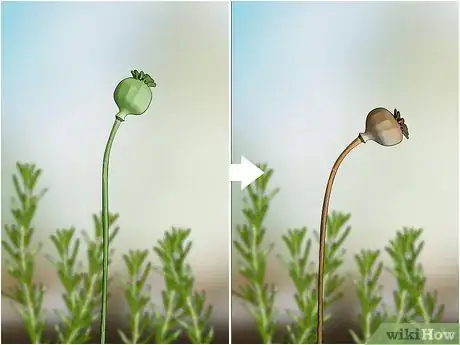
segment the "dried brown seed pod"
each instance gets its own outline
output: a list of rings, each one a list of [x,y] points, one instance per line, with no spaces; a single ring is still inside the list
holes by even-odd
[[[372,140],[384,146],[393,146],[398,144],[403,140],[403,136],[409,138],[408,130],[403,118],[400,117],[400,112],[395,109],[395,114],[392,113],[388,110],[382,107],[373,109],[367,116],[366,121],[366,129],[364,133],[360,133],[359,137],[363,142],[367,142],[368,140]]]

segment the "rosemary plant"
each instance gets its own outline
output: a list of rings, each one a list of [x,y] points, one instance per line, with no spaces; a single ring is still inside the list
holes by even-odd
[[[289,311],[293,324],[287,326],[289,342],[294,344],[315,343],[317,334],[316,328],[318,295],[316,289],[318,275],[316,267],[309,257],[312,243],[307,236],[308,232],[306,227],[299,229],[290,229],[282,238],[288,249],[289,257],[286,261],[290,277],[295,287],[295,293],[294,297],[298,308],[298,314]],[[342,288],[345,278],[339,271],[343,263],[345,252],[343,245],[351,230],[346,224],[350,220],[350,215],[337,212],[333,212],[328,217],[325,253],[324,280],[324,305],[325,309],[324,322],[326,323],[331,317],[329,310],[333,303],[342,297]],[[316,231],[315,236],[319,243],[319,235]]]
[[[68,314],[60,312],[60,317],[65,327],[57,324],[56,329],[59,341],[61,344],[84,343],[89,340],[90,327],[95,318],[91,314],[93,308],[86,307],[81,311],[80,306],[86,304],[88,306],[93,298],[93,294],[90,290],[88,295],[83,294],[80,289],[82,282],[82,276],[78,268],[77,257],[79,253],[80,245],[80,239],[75,238],[75,228],[59,229],[53,234],[50,237],[58,253],[58,260],[54,260],[49,256],[50,260],[54,265],[57,271],[59,279],[64,288],[63,298]]]
[[[295,287],[294,299],[298,308],[299,314],[289,311],[287,311],[293,322],[292,325],[287,325],[288,341],[293,344],[306,344],[314,342],[316,337],[316,332],[315,328],[317,316],[317,294],[315,290],[316,274],[315,269],[310,261],[310,252],[312,243],[311,239],[307,237],[308,234],[307,227],[297,229],[289,229],[286,234],[281,237],[288,250],[289,255],[287,260],[284,260],[289,272],[289,275]]]
[[[258,331],[262,341],[265,344],[273,343],[273,338],[276,326],[275,311],[275,302],[276,290],[273,285],[268,285],[265,281],[265,274],[268,256],[272,249],[273,245],[267,248],[262,247],[266,231],[263,225],[263,223],[268,211],[270,202],[278,192],[278,189],[269,192],[267,187],[273,171],[264,164],[257,167],[266,172],[251,185],[247,187],[249,199],[244,198],[245,206],[243,213],[246,219],[247,223],[237,227],[237,235],[233,243],[236,250],[241,259],[238,266],[239,272],[249,283],[245,286],[241,286],[233,293],[244,301],[249,311],[256,321]]]
[[[151,302],[149,291],[146,286],[146,281],[152,270],[152,263],[148,260],[149,250],[130,250],[127,254],[123,255],[123,259],[127,268],[129,279],[126,283],[125,288],[125,297],[128,303],[129,309],[129,315],[128,313],[130,334],[128,335],[119,330],[120,336],[125,344],[135,344],[148,343],[150,339],[149,330],[154,321],[152,313],[148,309]]]
[[[12,206],[11,210],[15,224],[5,225],[5,237],[2,241],[2,246],[8,256],[6,263],[8,273],[15,280],[16,285],[9,289],[3,289],[2,293],[16,303],[17,308],[22,320],[31,343],[38,344],[43,342],[43,334],[46,323],[43,309],[44,287],[41,283],[34,283],[35,264],[36,256],[39,250],[39,246],[33,244],[34,229],[32,223],[39,202],[47,190],[36,191],[37,184],[42,171],[33,164],[23,163],[16,163],[17,172],[13,176],[13,181],[16,197],[12,201]]]
[[[391,259],[393,267],[389,269],[397,283],[397,288],[393,293],[395,312],[390,312],[389,307],[382,302],[381,291],[379,280],[383,267],[383,262],[379,260],[380,251],[376,250],[362,250],[360,254],[355,256],[359,272],[359,278],[355,280],[356,287],[361,310],[359,317],[362,336],[358,336],[354,331],[350,331],[356,343],[366,343],[383,322],[388,322],[396,324],[407,323],[437,323],[442,321],[444,305],[437,305],[437,293],[426,291],[426,278],[421,265],[417,261],[425,243],[420,240],[422,229],[405,228],[398,232],[385,248]]]
[[[324,320],[325,322],[330,319],[331,315],[329,311],[331,306],[338,300],[342,298],[343,296],[342,288],[345,281],[345,276],[339,272],[339,271],[343,264],[346,251],[343,247],[344,243],[351,231],[351,227],[347,225],[352,215],[334,211],[328,215],[327,222],[327,230],[324,267],[323,283],[324,289]],[[319,233],[315,231],[315,236],[318,243],[319,243]]]
[[[379,285],[379,281],[383,268],[383,262],[379,260],[380,250],[363,250],[358,254],[354,256],[358,267],[359,276],[354,282],[361,311],[358,317],[362,335],[360,338],[353,330],[349,330],[355,342],[359,344],[366,344],[370,338],[382,323],[384,320],[384,314],[379,310],[382,302],[381,285]]]
[[[59,312],[61,323],[55,327],[59,342],[63,344],[78,344],[87,343],[90,339],[91,327],[98,318],[97,312],[100,299],[102,275],[100,268],[100,264],[103,255],[102,234],[102,223],[101,216],[93,215],[94,231],[94,237],[90,237],[87,233],[83,232],[86,247],[87,271],[82,270],[82,264],[77,261],[81,242],[77,236],[75,228],[59,229],[50,238],[58,254],[57,259],[50,259],[57,271],[59,279],[64,289],[63,298],[67,312]],[[111,244],[120,229],[115,225],[118,218],[118,214],[110,214],[109,219],[109,241]]]
[[[214,332],[211,322],[212,307],[206,305],[206,294],[195,290],[193,273],[186,259],[192,247],[189,229],[171,228],[158,242],[154,249],[160,261],[165,287],[162,293],[162,308],[153,307],[146,281],[153,269],[148,250],[131,250],[123,257],[129,277],[125,285],[125,296],[129,309],[129,332],[118,331],[123,342],[131,344],[155,342],[166,344],[177,342],[181,333],[185,333],[191,342],[197,344],[212,343]],[[379,250],[363,250],[355,256],[359,275],[354,281],[360,307],[359,331],[350,331],[356,343],[367,343],[382,322],[403,323],[437,323],[442,321],[444,306],[437,303],[437,292],[427,291],[425,274],[419,260],[425,242],[421,240],[422,229],[405,228],[398,232],[385,248],[392,262],[391,272],[398,284],[394,294],[394,312],[382,302],[380,279],[383,268]],[[58,343],[89,343],[91,328],[98,318],[100,305],[111,279],[105,285],[101,262],[109,263],[114,251],[105,252],[120,230],[116,225],[118,214],[93,214],[94,236],[84,233],[82,242],[74,227],[58,230],[49,237],[57,252],[51,259],[64,290],[63,297],[66,310],[58,312],[61,323],[55,327]],[[8,272],[17,284],[1,292],[13,301],[18,310],[31,343],[46,343],[43,334],[46,323],[43,305],[45,286],[34,281],[35,263],[39,247],[33,244],[34,229],[32,224],[39,202],[46,191],[36,189],[41,172],[34,164],[17,163],[17,172],[12,176],[16,196],[13,200],[11,211],[15,222],[6,226],[2,245]],[[265,174],[248,187],[248,194],[243,211],[247,223],[237,227],[234,246],[240,258],[238,269],[249,283],[233,292],[243,300],[255,320],[262,342],[267,344],[275,342],[275,287],[265,282],[266,261],[274,245],[264,246],[266,229],[263,224],[271,201],[279,190],[268,191],[268,183],[274,171],[262,165]],[[295,289],[294,296],[298,311],[288,311],[293,321],[287,328],[288,342],[296,344],[315,343],[318,337],[316,326],[318,319],[317,266],[309,259],[313,241],[305,228],[287,230],[282,239],[288,250],[288,255],[284,260]],[[345,254],[344,243],[351,230],[347,225],[351,215],[335,212],[328,215],[324,268],[324,321],[331,320],[330,308],[342,295],[342,288],[345,278],[340,271]],[[82,246],[86,247],[86,269],[77,259]],[[319,241],[318,232],[314,236]]]
[[[437,292],[426,291],[426,278],[422,266],[418,261],[419,256],[424,246],[424,241],[420,240],[423,229],[405,228],[397,232],[395,238],[391,240],[389,244],[385,249],[392,259],[393,267],[391,271],[397,282],[398,288],[394,293],[394,300],[396,309],[396,313],[387,315],[387,318],[396,323],[407,322],[435,323],[441,321],[444,309],[444,305],[437,305]]]
[[[192,243],[188,238],[192,230],[188,229],[173,228],[165,233],[163,238],[159,240],[157,245],[153,248],[162,263],[162,272],[165,283],[165,289],[162,293],[163,301],[163,306],[165,310],[164,317],[157,313],[156,330],[156,343],[170,343],[176,339],[180,333],[175,326],[178,325],[185,331],[190,341],[194,344],[209,344],[213,340],[214,330],[210,323],[211,319],[212,307],[210,306],[205,307],[206,296],[204,291],[198,292],[194,291],[194,278],[191,268],[186,262],[187,257],[192,247]]]

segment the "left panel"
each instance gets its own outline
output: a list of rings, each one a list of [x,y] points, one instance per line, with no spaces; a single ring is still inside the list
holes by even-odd
[[[14,291],[22,304],[23,320],[9,300],[2,296],[2,341],[8,343],[19,342],[100,343],[100,329],[105,329],[107,343],[165,343],[173,341],[173,329],[186,327],[179,337],[195,334],[194,342],[203,343],[210,329],[214,328],[213,343],[228,343],[229,286],[229,105],[229,5],[225,2],[81,2],[27,3],[2,3],[2,80],[1,101],[2,239],[8,243],[2,249],[2,291]],[[101,290],[103,286],[104,226],[107,213],[109,234],[116,234],[110,242],[107,324],[100,328]],[[111,149],[107,188],[103,188],[103,156],[112,126],[117,129]],[[200,309],[200,296],[192,292],[206,291],[204,308]],[[191,322],[191,314],[202,317],[201,323]],[[80,245],[74,260],[72,254],[78,241]],[[205,308],[214,306],[208,320]],[[35,254],[35,248],[40,242],[43,247]],[[16,176],[19,185],[14,185],[12,176]],[[186,254],[188,242],[192,244],[190,252]],[[33,181],[40,168],[43,173]],[[55,309],[64,313],[58,317]],[[48,191],[39,199],[44,188]]]

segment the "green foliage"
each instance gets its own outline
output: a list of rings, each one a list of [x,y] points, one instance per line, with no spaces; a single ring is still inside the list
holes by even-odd
[[[153,339],[157,343],[169,344],[177,341],[181,333],[185,332],[193,344],[212,343],[214,330],[211,324],[212,306],[206,306],[206,294],[195,290],[193,273],[186,259],[192,247],[189,229],[172,228],[165,233],[153,249],[162,265],[158,269],[163,276],[165,287],[162,293],[162,307],[153,306],[146,281],[154,269],[147,250],[130,250],[123,257],[128,275],[124,291],[128,309],[129,332],[118,331],[123,342],[129,344],[148,343]],[[422,229],[405,228],[397,233],[384,249],[393,263],[389,269],[397,283],[392,307],[385,305],[382,300],[380,279],[384,267],[380,250],[361,250],[355,257],[358,273],[354,283],[360,307],[358,318],[360,328],[359,332],[350,331],[356,343],[365,343],[383,322],[408,323],[436,323],[442,320],[444,306],[438,304],[436,292],[427,291],[425,274],[419,260],[425,242],[421,240]],[[50,237],[57,254],[49,257],[64,289],[63,298],[66,310],[58,312],[61,322],[56,328],[59,343],[89,343],[90,331],[99,314],[102,279],[103,236],[101,215],[93,215],[94,231],[92,237],[83,231],[82,241],[74,227],[56,230]],[[43,306],[45,286],[34,281],[35,263],[40,247],[33,242],[34,228],[32,224],[38,205],[46,190],[36,190],[41,171],[32,164],[17,163],[17,172],[12,176],[16,195],[11,206],[14,223],[6,226],[2,246],[5,252],[8,272],[17,284],[1,292],[14,302],[23,322],[31,343],[44,343],[43,334],[46,323]],[[269,191],[268,184],[273,172],[267,165],[259,165],[266,173],[248,187],[243,211],[246,223],[238,226],[233,245],[239,257],[238,271],[247,281],[247,285],[238,287],[233,293],[243,301],[254,318],[263,344],[273,343],[277,321],[275,315],[276,288],[265,281],[268,258],[274,245],[264,245],[266,230],[264,224],[271,202],[278,190]],[[317,318],[317,268],[310,256],[313,243],[307,228],[290,229],[281,237],[289,255],[283,259],[295,289],[296,311],[288,311],[292,321],[287,328],[288,342],[295,344],[315,343]],[[340,271],[345,257],[344,242],[350,233],[349,214],[333,212],[328,217],[325,256],[324,289],[325,323],[331,318],[330,308],[341,296],[345,278]],[[109,219],[109,243],[113,241],[119,231],[117,214],[110,214]],[[83,246],[85,253],[85,262],[77,261]],[[314,239],[319,243],[319,234],[314,232]],[[114,254],[112,250],[109,259],[109,264]]]
[[[150,339],[150,335],[148,334],[149,328],[153,323],[153,316],[148,307],[151,305],[151,298],[148,290],[146,286],[146,281],[152,270],[152,263],[148,260],[149,250],[130,250],[128,253],[123,255],[123,259],[127,268],[129,278],[125,285],[125,297],[128,303],[129,309],[129,315],[128,313],[129,322],[130,336],[119,330],[120,336],[125,344],[136,344],[147,343]]]
[[[194,291],[194,280],[191,268],[186,262],[186,258],[190,251],[193,243],[188,239],[191,229],[183,229],[173,228],[172,230],[166,231],[163,238],[159,240],[157,245],[154,249],[162,264],[162,272],[165,283],[165,289],[162,293],[164,307],[167,314],[163,317],[157,313],[157,329],[162,330],[157,335],[156,343],[167,343],[177,338],[178,332],[171,332],[174,320],[184,328],[191,342],[195,344],[207,344],[212,342],[214,330],[210,323],[212,308],[211,306],[205,307],[205,291],[198,292]]]
[[[168,344],[177,340],[181,332],[186,332],[191,342],[199,344],[212,343],[214,329],[210,326],[212,306],[205,306],[205,293],[195,291],[193,274],[186,260],[193,244],[189,239],[190,229],[173,229],[165,233],[154,249],[162,265],[160,270],[165,279],[165,288],[162,292],[164,312],[153,306],[146,280],[153,270],[153,265],[148,259],[148,250],[130,250],[123,257],[128,273],[128,280],[125,285],[125,296],[128,306],[129,333],[118,331],[124,343],[149,343],[154,333],[156,343]],[[66,311],[57,311],[61,322],[55,327],[58,343],[77,344],[90,342],[90,330],[99,317],[102,287],[103,231],[101,214],[93,215],[94,231],[92,236],[83,231],[81,240],[74,227],[56,230],[50,237],[57,254],[48,258],[56,270],[64,291],[62,296]],[[33,281],[35,262],[39,247],[32,244],[34,230],[32,220],[45,190],[37,192],[35,188],[42,171],[31,164],[17,163],[18,173],[13,175],[13,181],[17,197],[12,202],[12,213],[16,223],[4,226],[6,235],[2,241],[2,245],[7,255],[6,261],[8,272],[17,283],[12,289],[2,289],[2,294],[14,301],[22,318],[27,333],[32,343],[44,343],[43,334],[46,324],[43,307],[45,287]],[[109,214],[109,244],[113,241],[119,231],[117,214]],[[85,265],[77,260],[84,244],[86,257]],[[109,257],[109,265],[114,253],[111,249]]]
[[[361,310],[359,317],[361,327],[362,339],[354,331],[350,331],[356,343],[365,343],[383,322],[400,323],[436,323],[441,322],[445,305],[437,305],[437,292],[426,291],[425,284],[426,280],[421,263],[417,261],[424,245],[424,241],[419,240],[423,229],[404,228],[402,231],[398,231],[394,237],[385,248],[392,262],[392,267],[388,268],[397,283],[397,289],[393,292],[394,312],[390,312],[389,307],[382,302],[381,289],[379,279],[384,266],[383,262],[379,260],[380,250],[362,250],[360,254],[355,256],[356,261],[358,265],[359,277],[355,282]]]
[[[293,321],[293,325],[287,325],[288,341],[293,344],[300,344],[313,343],[316,339],[317,302],[316,283],[317,279],[315,269],[310,261],[310,254],[312,242],[307,236],[308,232],[306,227],[298,229],[289,229],[286,234],[281,237],[288,250],[289,256],[284,260],[289,272],[289,275],[295,287],[295,293],[294,297],[300,316],[289,310],[289,315]]]
[[[289,230],[282,238],[288,249],[289,257],[286,261],[291,279],[295,287],[295,299],[300,315],[297,315],[290,310],[289,314],[294,322],[287,327],[289,342],[295,344],[316,343],[317,307],[318,302],[317,287],[317,280],[318,274],[316,266],[309,257],[312,242],[307,236],[307,228]],[[339,270],[343,263],[345,251],[342,247],[345,240],[351,231],[351,227],[344,227],[351,215],[334,212],[328,216],[325,255],[324,280],[324,324],[331,318],[329,310],[333,303],[342,297],[342,286],[346,278],[340,274]],[[319,235],[316,231],[315,237],[319,244]]]
[[[10,258],[6,259],[7,270],[10,276],[15,280],[16,284],[13,288],[1,291],[4,295],[15,302],[30,340],[34,344],[42,343],[42,338],[46,322],[43,310],[44,286],[40,283],[34,283],[35,264],[36,256],[39,250],[39,246],[33,245],[32,241],[34,233],[32,222],[36,212],[38,203],[47,190],[36,191],[37,183],[42,171],[33,164],[17,163],[17,173],[13,175],[13,180],[16,196],[12,201],[12,206],[11,210],[15,224],[5,225],[6,239],[2,239],[2,247]]]
[[[346,251],[343,247],[344,242],[349,235],[352,227],[346,225],[351,217],[351,215],[333,211],[329,216],[328,214],[325,253],[324,286],[324,321],[328,320],[330,316],[329,310],[333,303],[342,298],[343,294],[341,289],[345,281],[345,277],[338,273],[344,261]],[[319,235],[316,231],[315,236],[318,243],[319,241]]]
[[[277,193],[277,189],[270,192],[267,190],[268,183],[273,173],[265,164],[257,166],[266,173],[257,179],[254,184],[247,187],[249,199],[244,198],[245,206],[243,212],[247,223],[237,227],[237,236],[233,243],[235,248],[241,259],[239,263],[239,273],[248,280],[248,286],[239,286],[239,291],[235,291],[234,294],[242,299],[245,303],[249,311],[256,320],[257,327],[263,343],[268,344],[272,343],[276,325],[274,304],[275,302],[276,290],[274,286],[265,283],[265,275],[268,257],[272,247],[265,248],[263,244],[266,230],[262,224],[267,214],[270,202]]]
[[[100,301],[102,274],[100,267],[103,253],[102,244],[102,223],[101,216],[93,215],[94,230],[94,238],[83,232],[86,245],[87,271],[83,271],[81,263],[77,262],[81,241],[76,236],[76,228],[58,229],[50,238],[56,249],[58,256],[57,260],[49,256],[50,260],[56,268],[60,282],[64,288],[63,298],[67,312],[65,313],[60,312],[61,325],[55,326],[59,342],[64,344],[85,343],[90,340],[91,325],[98,319],[99,315],[97,311]],[[114,214],[109,216],[109,241],[112,242],[119,230],[115,225],[119,215]]]
[[[363,250],[355,256],[359,275],[354,281],[360,308],[358,318],[361,330],[357,333],[350,331],[356,343],[365,343],[383,322],[412,323],[417,322],[430,323],[442,321],[444,305],[437,305],[436,292],[427,292],[425,288],[425,278],[422,267],[417,261],[424,244],[420,239],[422,229],[405,229],[397,234],[385,249],[392,259],[393,267],[389,268],[398,283],[398,288],[394,293],[395,313],[390,313],[382,301],[380,279],[383,268],[379,250]],[[239,265],[239,273],[248,280],[248,285],[233,292],[248,304],[249,310],[256,322],[259,334],[265,344],[272,342],[276,323],[274,306],[275,288],[266,284],[264,277],[268,255],[274,246],[265,249],[262,244],[266,229],[262,226],[272,199],[278,190],[267,194],[269,180],[274,172],[264,164],[261,168],[267,172],[248,188],[249,202],[245,200],[244,213],[247,223],[237,227],[237,238],[234,242],[234,248],[241,258]],[[303,344],[316,343],[317,309],[317,267],[310,259],[312,243],[307,227],[295,229],[289,229],[281,238],[288,251],[288,257],[283,259],[295,288],[294,297],[298,311],[287,311],[293,321],[287,327],[288,343]],[[340,272],[346,254],[344,243],[351,231],[351,227],[347,225],[352,215],[336,212],[328,214],[325,256],[324,285],[324,324],[331,318],[330,310],[334,303],[342,297],[342,288],[346,278]],[[319,243],[319,234],[315,231],[314,236]]]
[[[439,322],[442,318],[444,309],[444,305],[437,306],[437,293],[427,291],[425,286],[426,278],[421,264],[417,261],[424,246],[424,241],[419,240],[423,229],[404,228],[402,231],[398,231],[396,235],[385,249],[391,258],[393,263],[393,267],[391,271],[398,284],[398,289],[393,293],[396,309],[396,313],[388,317],[395,322],[413,322],[434,323]]]
[[[382,302],[381,288],[379,281],[383,268],[383,262],[379,260],[380,250],[362,250],[359,254],[355,255],[355,260],[358,266],[359,277],[354,282],[361,311],[358,317],[362,333],[362,339],[354,331],[350,331],[355,342],[359,344],[366,344],[368,340],[378,328],[384,320],[384,315],[379,309]]]
[[[206,297],[204,292],[194,292],[194,280],[191,268],[186,262],[189,253],[192,247],[192,242],[188,240],[191,230],[185,229],[173,228],[165,233],[154,248],[162,267],[158,268],[164,279],[165,287],[162,293],[162,309],[153,307],[149,292],[146,286],[146,281],[153,270],[153,264],[148,260],[149,250],[131,250],[128,254],[123,256],[128,273],[129,278],[126,284],[125,293],[129,308],[129,326],[130,332],[129,336],[120,331],[120,335],[124,343],[129,344],[147,343],[151,340],[150,329],[153,325],[155,343],[168,344],[176,342],[182,331],[186,332],[192,343],[201,344],[210,343],[213,339],[213,329],[210,325],[212,306],[205,307]],[[154,310],[153,314],[148,310]]]

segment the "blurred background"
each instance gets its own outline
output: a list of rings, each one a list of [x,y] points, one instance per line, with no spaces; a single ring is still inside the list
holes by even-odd
[[[113,99],[113,92],[118,82],[129,76],[132,69],[143,70],[155,79],[157,86],[153,91],[153,101],[146,115],[128,117],[121,127],[114,142],[110,166],[110,211],[120,213],[120,232],[113,245],[115,253],[111,274],[126,279],[125,268],[120,255],[131,249],[151,249],[165,230],[172,226],[191,227],[194,246],[190,255],[190,262],[195,273],[197,289],[207,289],[210,302],[215,305],[214,316],[228,327],[229,203],[228,165],[229,159],[229,5],[224,2],[136,2],[14,3],[2,3],[2,225],[11,223],[10,202],[13,192],[11,180],[16,161],[35,162],[44,172],[39,185],[49,189],[35,217],[35,241],[43,243],[42,255],[37,262],[37,280],[45,282],[48,287],[45,303],[51,321],[54,316],[52,309],[63,307],[60,285],[54,270],[43,254],[57,255],[48,238],[56,229],[71,226],[93,232],[92,214],[100,211],[102,155],[117,109]],[[113,318],[123,314],[122,283],[114,286],[109,312]],[[18,321],[17,313],[6,300],[2,300],[2,325],[11,330],[11,323]],[[153,295],[158,303],[161,277],[152,277]],[[2,261],[2,287],[11,285]]]
[[[445,321],[458,321],[458,233],[459,229],[458,178],[458,9],[456,2],[239,2],[232,4],[232,38],[233,158],[238,160],[242,153],[252,162],[267,162],[275,171],[270,185],[281,189],[273,201],[266,222],[267,240],[276,243],[275,252],[286,254],[280,237],[288,228],[306,226],[311,230],[318,230],[325,187],[332,165],[342,151],[364,128],[367,112],[376,107],[397,108],[408,125],[411,137],[396,147],[383,147],[373,142],[360,146],[347,157],[339,170],[332,192],[330,209],[353,214],[350,223],[352,231],[344,246],[347,251],[343,273],[357,273],[353,255],[361,249],[383,249],[395,232],[405,226],[424,228],[423,237],[426,242],[421,258],[428,280],[428,289],[438,289],[440,302],[446,304]],[[292,297],[293,288],[281,263],[273,256],[268,269],[268,279],[279,286],[278,312],[282,320],[286,320],[285,308],[294,308]],[[335,319],[344,322],[356,318],[358,303],[351,285],[345,287],[345,297],[335,310]],[[232,223],[243,223],[241,194],[235,186],[232,196]],[[232,311],[234,324],[247,323],[249,316],[238,303],[234,302]],[[386,274],[383,279],[385,302],[392,302],[393,280]],[[241,283],[242,279],[235,273],[233,283]],[[315,246],[312,252],[316,260],[317,254]],[[381,256],[389,264],[388,255]]]

